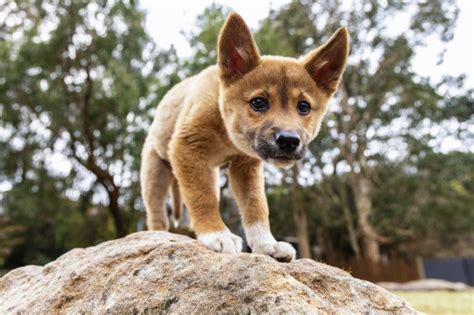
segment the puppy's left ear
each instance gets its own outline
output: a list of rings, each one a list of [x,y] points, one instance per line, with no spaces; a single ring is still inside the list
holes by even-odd
[[[237,80],[255,68],[260,61],[260,55],[255,42],[253,39],[249,29],[240,15],[236,13],[231,13],[228,17],[221,31],[218,42],[218,63],[220,70],[220,75],[225,84],[229,84]]]
[[[341,79],[346,66],[349,49],[349,36],[346,28],[344,27],[337,30],[324,45],[314,50],[304,57],[303,62],[306,69],[319,87],[329,94],[335,93]]]

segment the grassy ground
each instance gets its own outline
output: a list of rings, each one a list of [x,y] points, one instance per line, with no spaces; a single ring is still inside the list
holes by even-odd
[[[469,314],[474,315],[474,291],[463,291],[459,292],[443,291],[418,291],[414,292],[404,291],[393,292],[399,296],[405,299],[417,310],[429,314],[455,315],[460,314]]]

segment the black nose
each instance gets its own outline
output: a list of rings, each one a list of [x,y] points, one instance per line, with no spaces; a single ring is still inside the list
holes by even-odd
[[[275,133],[276,138],[276,142],[280,149],[281,150],[287,152],[294,152],[298,147],[300,143],[300,138],[298,134],[296,132],[292,131],[284,130],[282,130]]]

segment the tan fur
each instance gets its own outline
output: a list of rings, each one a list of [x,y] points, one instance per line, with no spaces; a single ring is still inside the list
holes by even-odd
[[[262,154],[255,149],[261,141],[274,142],[275,130],[294,130],[300,137],[303,150],[317,135],[323,118],[327,110],[328,102],[338,85],[345,67],[348,51],[348,37],[346,29],[341,29],[323,46],[311,52],[301,60],[281,57],[260,55],[248,29],[241,17],[234,13],[228,17],[219,38],[218,51],[218,65],[211,67],[173,87],[160,103],[144,147],[142,158],[141,182],[148,218],[149,229],[166,229],[168,226],[164,204],[164,198],[175,176],[183,200],[189,210],[192,228],[199,235],[226,230],[219,212],[218,168],[229,162],[230,187],[242,214],[244,226],[260,224],[269,231],[268,208],[264,192]],[[271,106],[265,113],[254,111],[248,104],[256,97],[265,97]],[[302,156],[295,155],[295,159],[268,158],[267,162],[284,167],[290,166]],[[311,112],[305,116],[298,113],[295,106],[302,98],[311,105]]]
[[[180,194],[178,181],[175,178],[171,186],[171,193],[173,204],[172,203],[173,214],[173,218],[175,225],[175,227],[177,227],[181,218],[182,212],[182,205],[181,194]]]

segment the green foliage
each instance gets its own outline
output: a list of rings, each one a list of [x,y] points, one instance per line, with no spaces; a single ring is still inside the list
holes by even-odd
[[[94,208],[89,201],[83,200],[76,202],[64,196],[64,187],[68,184],[60,179],[49,176],[44,168],[28,170],[27,178],[12,188],[2,201],[2,205],[6,212],[5,214],[11,222],[16,222],[23,227],[18,233],[19,241],[5,262],[7,268],[25,264],[43,264],[73,248],[88,246],[112,238],[114,234],[113,228],[106,229],[107,218],[103,207]]]
[[[316,16],[312,10],[312,3],[293,1],[281,10],[271,12],[269,17],[263,20],[259,29],[255,34],[255,39],[262,55],[279,55],[293,57],[297,57],[314,48],[319,39],[315,23]]]
[[[197,31],[185,34],[190,44],[193,49],[193,53],[190,59],[185,61],[183,68],[187,75],[192,75],[197,73],[209,66],[216,64],[217,58],[217,41],[219,32],[225,21],[226,17],[231,11],[231,10],[215,3],[205,9],[203,13],[198,16],[196,24]]]
[[[144,15],[134,2],[102,2],[78,1],[66,2],[26,0],[6,3],[7,23],[1,24],[0,67],[2,71],[0,80],[1,142],[1,180],[13,186],[3,198],[2,208],[7,215],[27,228],[24,248],[13,253],[16,264],[46,261],[73,247],[84,246],[133,230],[137,220],[142,216],[139,196],[138,175],[140,150],[150,118],[146,114],[156,103],[158,81],[155,77],[162,61],[166,60],[157,50],[144,28]],[[87,214],[92,209],[99,214],[92,220]],[[105,225],[112,218],[112,226]]]
[[[12,223],[10,220],[3,215],[0,215],[0,244],[2,245],[0,248],[0,266],[3,266],[5,262],[5,258],[9,257],[12,253],[12,249],[24,242],[20,235],[24,229],[22,225]],[[0,271],[0,278],[2,275]]]
[[[422,254],[433,255],[441,252],[448,253],[450,248],[454,249],[459,237],[465,235],[474,230],[474,212],[471,206],[474,201],[474,157],[471,153],[452,152],[448,154],[438,154],[429,151],[416,157],[412,157],[413,165],[381,165],[378,169],[376,182],[378,187],[374,193],[374,205],[376,210],[374,214],[374,221],[377,227],[393,239],[402,243],[413,242],[418,245]],[[419,242],[427,242],[420,247]]]
[[[134,144],[144,139],[143,111],[149,104],[140,104],[149,93],[153,82],[152,73],[146,68],[152,66],[152,59],[143,57],[145,53],[153,54],[150,40],[143,30],[143,15],[135,5],[120,3],[99,6],[88,1],[76,1],[43,11],[46,3],[18,3],[33,16],[34,27],[25,32],[16,54],[10,56],[10,68],[6,77],[6,95],[2,101],[2,110],[7,116],[7,121],[25,122],[17,116],[23,113],[28,123],[39,120],[44,124],[43,128],[53,136],[48,141],[35,141],[32,145],[41,150],[54,147],[60,141],[66,142],[65,153],[81,162],[93,157],[100,167],[116,165],[121,175],[136,178],[137,169],[132,164],[140,155]],[[60,19],[49,35],[49,40],[43,41],[38,39],[40,31],[50,20]],[[24,126],[13,124],[16,133],[25,132],[24,139],[33,138],[27,133],[35,133]],[[47,16],[34,16],[42,12]]]

